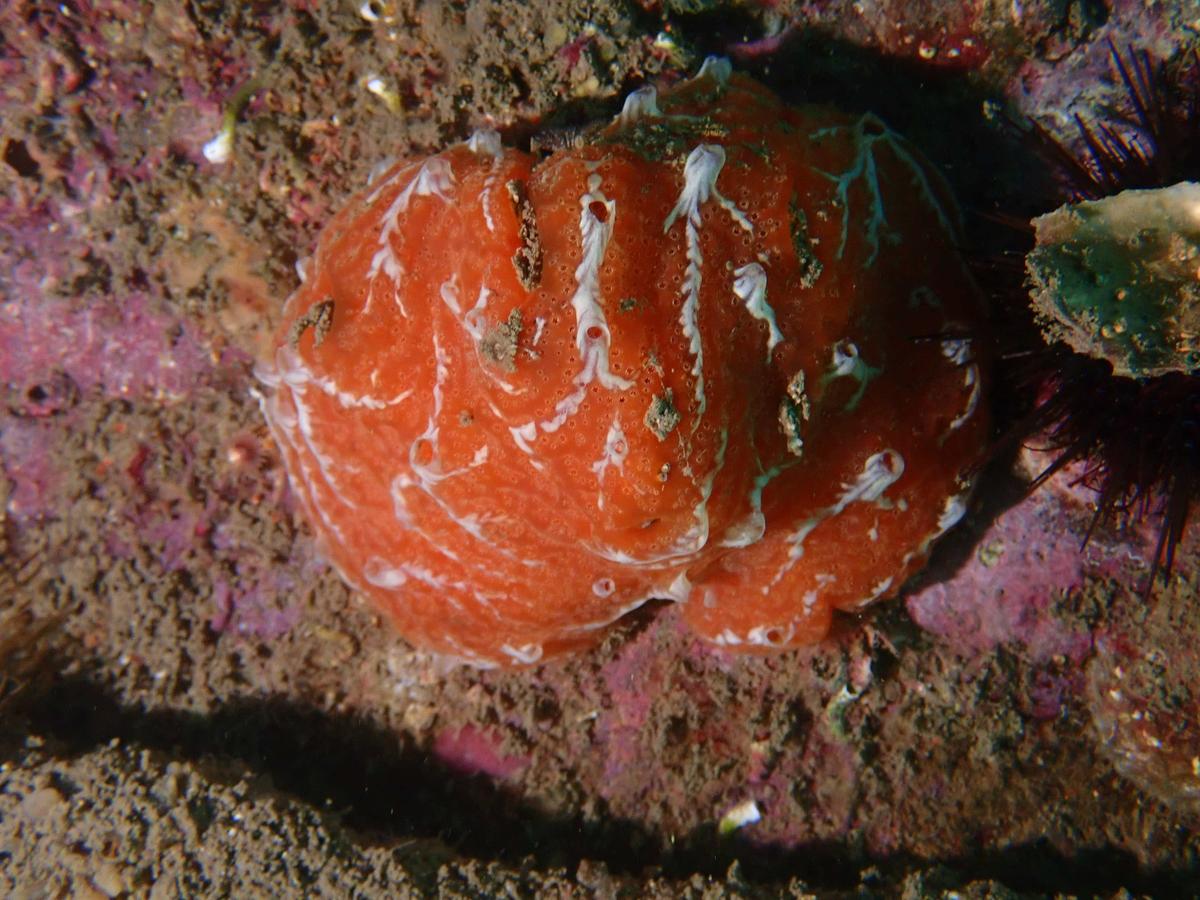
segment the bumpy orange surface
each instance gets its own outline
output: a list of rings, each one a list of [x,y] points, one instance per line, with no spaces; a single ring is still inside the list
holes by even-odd
[[[344,577],[372,598],[411,642],[479,664],[522,664],[595,641],[610,623],[652,597],[677,600],[697,634],[729,648],[784,647],[818,640],[827,632],[834,608],[852,610],[893,593],[923,562],[931,543],[961,516],[987,428],[980,401],[982,376],[970,337],[980,321],[976,297],[956,251],[955,211],[942,183],[911,147],[874,117],[782,105],[769,91],[711,59],[696,78],[657,97],[650,87],[632,93],[618,119],[577,147],[538,160],[483,132],[432,157],[398,163],[360,194],[327,226],[299,291],[287,301],[274,359],[262,368],[264,410],[312,524]]]

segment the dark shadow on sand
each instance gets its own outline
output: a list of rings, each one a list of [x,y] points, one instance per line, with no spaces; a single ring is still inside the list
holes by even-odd
[[[329,814],[356,833],[361,843],[386,846],[417,838],[436,840],[467,859],[573,870],[584,860],[604,863],[613,874],[687,878],[696,873],[722,879],[735,861],[745,882],[766,887],[797,878],[822,891],[860,891],[864,869],[877,871],[880,887],[897,884],[910,871],[935,867],[949,888],[974,879],[992,878],[1015,890],[1053,893],[1069,884],[1074,893],[1106,894],[1122,888],[1158,896],[1177,895],[1198,876],[1193,872],[1142,872],[1131,854],[1103,847],[1076,857],[1063,857],[1045,842],[955,859],[923,860],[906,857],[873,860],[857,842],[818,842],[794,848],[757,845],[706,826],[671,841],[633,822],[601,815],[592,820],[549,815],[481,776],[461,776],[407,744],[399,736],[357,717],[325,712],[277,697],[239,699],[208,715],[179,711],[146,711],[121,704],[99,684],[72,676],[53,685],[30,715],[29,731],[52,740],[48,748],[68,758],[104,746],[114,739],[198,764],[242,762],[273,791],[283,792]]]

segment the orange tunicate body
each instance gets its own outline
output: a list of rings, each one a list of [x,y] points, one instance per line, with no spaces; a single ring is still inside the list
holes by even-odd
[[[971,338],[981,322],[977,296],[956,251],[956,213],[943,184],[913,148],[871,116],[783,106],[768,90],[712,61],[695,78],[657,97],[649,88],[632,94],[621,117],[577,147],[540,160],[506,147],[486,132],[427,159],[398,163],[360,194],[326,227],[301,287],[287,302],[273,360],[261,368],[264,409],[310,521],[342,574],[376,603],[412,643],[478,664],[524,664],[596,641],[607,625],[650,598],[675,599],[698,635],[730,648],[785,647],[816,641],[828,632],[833,609],[853,610],[894,593],[924,561],[931,543],[961,516],[986,436],[981,372]]]

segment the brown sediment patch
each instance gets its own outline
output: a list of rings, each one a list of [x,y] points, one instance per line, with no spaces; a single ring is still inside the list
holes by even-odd
[[[330,297],[315,303],[298,319],[294,322],[288,336],[290,346],[294,349],[298,346],[300,338],[310,326],[313,330],[313,346],[319,348],[332,325],[334,302]]]
[[[512,260],[519,281],[526,290],[532,290],[540,283],[542,268],[542,249],[534,211],[527,195],[525,183],[518,180],[507,181],[506,187],[518,222],[518,228],[521,245],[514,254]]]
[[[480,340],[479,349],[484,359],[507,372],[515,371],[515,361],[519,340],[523,327],[522,312],[518,309],[513,309],[505,321],[489,328]]]

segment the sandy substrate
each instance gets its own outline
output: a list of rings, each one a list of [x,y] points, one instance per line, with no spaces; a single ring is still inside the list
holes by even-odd
[[[1023,3],[781,2],[297,3],[285,4],[9,3],[0,14],[0,383],[0,628],[0,895],[20,897],[405,895],[624,896],[959,895],[1190,893],[1200,881],[1200,641],[1195,535],[1173,577],[1148,606],[1139,595],[1153,535],[1101,533],[1080,553],[1088,507],[1063,487],[1025,500],[1007,461],[991,470],[969,515],[906,596],[841,627],[823,646],[762,658],[733,657],[690,638],[668,604],[637,611],[592,652],[516,673],[450,669],[408,647],[324,565],[294,507],[253,395],[252,366],[323,222],[382,159],[437,148],[489,123],[513,142],[613,113],[628,88],[692,71],[706,52],[725,52],[786,95],[878,111],[943,167],[968,208],[1037,209],[1029,160],[1004,143],[1000,110],[1037,114],[1053,128],[1114,96],[1103,39],[1116,34],[1165,56],[1195,36],[1200,10],[1194,3]],[[237,117],[229,159],[214,164],[203,152],[231,109]],[[724,834],[720,820],[751,801],[761,818]]]

